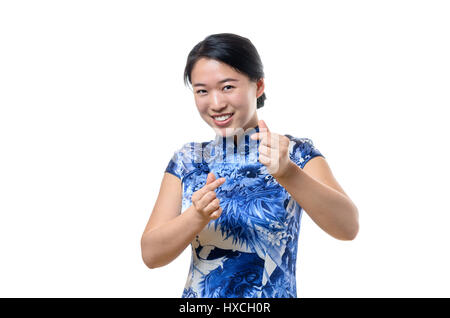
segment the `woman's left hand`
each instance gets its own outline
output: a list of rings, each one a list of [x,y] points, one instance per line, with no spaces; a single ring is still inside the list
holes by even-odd
[[[251,135],[250,138],[254,140],[260,140],[260,144],[258,149],[259,153],[259,161],[266,166],[268,171],[273,177],[278,178],[284,176],[289,169],[291,161],[289,157],[289,147],[290,141],[288,137],[271,132],[269,130],[266,124],[263,120],[258,120],[259,132]]]

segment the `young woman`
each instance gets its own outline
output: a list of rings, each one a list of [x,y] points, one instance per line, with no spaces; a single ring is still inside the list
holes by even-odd
[[[269,129],[264,121],[258,119],[257,109],[263,107],[265,98],[263,67],[257,50],[248,39],[234,34],[224,33],[208,36],[194,47],[188,57],[183,80],[192,84],[196,106],[201,117],[217,133],[212,141],[187,143],[177,150],[166,168],[157,200],[141,240],[142,256],[145,264],[150,268],[163,266],[171,262],[191,243],[192,257],[189,273],[182,297],[296,297],[296,261],[299,230],[302,211],[306,211],[313,221],[327,233],[340,240],[353,240],[359,229],[357,208],[335,179],[324,157],[309,139],[277,134]]]

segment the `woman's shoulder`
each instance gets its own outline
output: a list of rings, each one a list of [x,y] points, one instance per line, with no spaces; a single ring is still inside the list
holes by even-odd
[[[289,138],[290,142],[290,150],[294,150],[294,148],[301,148],[310,147],[314,147],[314,144],[311,138],[305,137],[299,137],[293,136],[289,134],[285,134],[285,136]]]
[[[205,156],[205,152],[208,152],[207,146],[213,141],[207,141],[201,142],[192,141],[188,142],[183,142],[174,152],[171,161],[175,164],[183,167],[188,170],[192,169],[194,163],[203,163]]]
[[[175,153],[179,154],[180,155],[191,157],[197,153],[198,151],[202,151],[205,147],[213,141],[214,140],[209,140],[211,141],[205,141],[201,142],[193,141],[185,142],[176,148]]]
[[[193,142],[185,142],[175,150],[167,166],[165,171],[173,174],[183,180],[184,176],[185,176],[191,171],[197,168],[198,164],[202,162],[203,154],[203,149],[209,142]]]

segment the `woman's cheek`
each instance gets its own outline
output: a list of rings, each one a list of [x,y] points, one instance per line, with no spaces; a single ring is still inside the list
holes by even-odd
[[[208,116],[207,106],[204,104],[200,102],[197,102],[196,100],[197,108],[198,110],[201,115],[206,117],[207,116]]]

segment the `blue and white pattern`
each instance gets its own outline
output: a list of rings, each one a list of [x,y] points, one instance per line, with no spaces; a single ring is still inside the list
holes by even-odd
[[[220,200],[223,211],[219,219],[210,221],[191,243],[192,257],[189,273],[182,297],[233,298],[282,298],[297,297],[296,286],[296,262],[298,239],[301,217],[303,210],[291,196],[267,171],[266,167],[258,161],[258,153],[259,140],[254,141],[248,137],[260,130],[258,126],[240,134],[235,146],[233,136],[223,137],[217,134],[214,140],[201,143],[188,142],[176,151],[165,170],[181,179],[183,188],[182,211],[186,210],[192,203],[191,198],[193,193],[205,185],[207,175],[211,170],[217,178],[226,177],[226,182],[216,190],[216,195]],[[290,140],[289,153],[291,160],[301,168],[311,159],[317,156],[323,156],[308,138],[296,138],[285,134]]]

